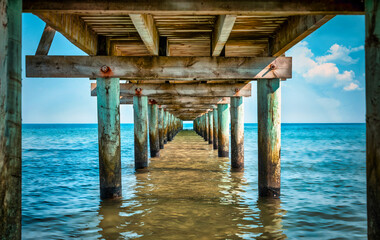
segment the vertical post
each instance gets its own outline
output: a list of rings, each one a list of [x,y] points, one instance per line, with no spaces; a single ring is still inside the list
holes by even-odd
[[[213,111],[209,111],[208,113],[209,125],[209,144],[213,144]]]
[[[99,166],[100,188],[100,195],[101,199],[117,198],[121,196],[121,170],[120,135],[120,82],[118,78],[97,78],[97,98],[98,120],[98,131],[99,153]]]
[[[207,141],[208,141],[209,137],[209,124],[208,117],[208,113],[205,113],[204,116],[204,127],[205,125],[204,133],[205,137],[204,135],[204,140]]]
[[[366,16],[365,23],[366,27],[365,56],[365,61],[366,67],[365,71],[366,83],[366,131],[367,169],[367,205],[368,227],[368,239],[372,240],[376,239],[380,239],[380,154],[380,78],[379,80],[380,72],[380,24],[380,5],[378,0],[365,0],[365,12]]]
[[[217,108],[214,108],[213,113],[213,149],[218,149],[218,113]]]
[[[230,109],[231,117],[231,166],[233,170],[242,171],[244,168],[244,116],[243,97],[231,97]]]
[[[168,113],[168,126],[167,137],[168,141],[172,141],[172,114]]]
[[[158,110],[158,117],[159,133],[159,147],[160,149],[164,149],[164,112],[163,108],[160,107]]]
[[[164,129],[164,144],[167,144],[167,139],[168,123],[168,113],[165,109],[164,111],[164,127],[163,125]]]
[[[150,102],[148,110],[149,124],[149,135],[150,151],[151,157],[159,157],[160,155],[159,137],[158,120],[158,108],[156,103],[154,102]]]
[[[0,0],[0,100],[0,223],[0,235],[8,239],[21,239],[21,22],[22,0]]]
[[[147,123],[148,117],[148,101],[147,96],[133,96],[134,122],[134,144],[135,166],[135,170],[146,170],[148,166],[148,155],[147,151],[148,147],[147,143],[148,133],[148,127]]]
[[[218,104],[218,156],[221,157],[228,157],[229,155],[229,114],[229,104]]]
[[[265,79],[258,81],[257,87],[258,105],[258,172],[259,196],[266,197],[280,197],[280,175],[281,169],[280,165],[281,135],[281,84],[280,79],[268,80]]]

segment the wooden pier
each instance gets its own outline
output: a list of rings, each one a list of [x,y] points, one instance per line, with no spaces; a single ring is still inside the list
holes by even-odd
[[[292,78],[292,58],[284,56],[285,52],[336,15],[343,14],[366,14],[366,81],[367,115],[367,179],[368,239],[380,239],[380,113],[379,54],[380,24],[378,0],[331,0],[313,1],[299,0],[235,1],[189,0],[185,2],[169,0],[153,1],[149,0],[139,1],[94,0],[90,1],[12,0],[0,0],[0,126],[0,235],[8,239],[21,239],[21,12],[34,14],[47,23],[35,56],[26,56],[26,76],[30,78],[87,78],[97,82],[91,84],[91,95],[98,98],[98,119],[100,198],[121,198],[120,115],[120,104],[133,104],[134,120],[135,171],[149,171],[148,144],[150,145],[150,155],[159,161],[160,152],[176,135],[183,128],[183,121],[193,121],[195,130],[220,157],[231,157],[231,170],[244,171],[244,141],[243,98],[251,96],[251,81],[257,81],[258,115],[258,134],[259,196],[273,198],[280,197],[281,181],[281,81]],[[89,56],[51,56],[47,55],[56,30]]]

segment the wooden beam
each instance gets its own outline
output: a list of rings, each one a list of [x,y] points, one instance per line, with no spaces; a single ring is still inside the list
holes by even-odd
[[[327,0],[323,1],[295,0],[285,0],[248,1],[246,0],[237,1],[225,0],[189,0],[185,2],[176,0],[162,0],[158,1],[148,0],[142,0],[138,1],[132,0],[96,0],[86,1],[68,0],[64,1],[54,0],[23,0],[23,12],[39,12],[54,11],[59,13],[82,14],[126,14],[137,13],[189,15],[220,15],[229,14],[252,15],[288,15],[345,14],[364,14],[364,3],[360,0]]]
[[[213,33],[212,44],[212,56],[219,56],[221,53],[228,39],[234,25],[237,16],[235,15],[220,15],[217,20]]]
[[[280,56],[296,44],[334,17],[334,15],[311,15],[307,16],[293,16],[289,17],[288,21],[282,26],[276,34],[274,38],[270,39],[269,46],[269,56]]]
[[[136,80],[140,79],[149,80],[211,80],[245,80],[281,78],[292,78],[292,58],[288,57],[259,57],[255,58],[251,57],[158,57],[129,57],[107,56],[26,56],[26,77],[53,78],[81,78],[114,77]]]
[[[149,97],[149,99],[154,100],[160,105],[168,105],[189,104],[210,104],[214,105],[219,104],[229,104],[230,102],[230,98],[228,97],[201,97],[181,96],[174,96],[170,97]],[[133,104],[133,98],[131,97],[121,97],[120,102],[122,104]]]
[[[135,27],[144,43],[148,50],[151,54],[156,56],[158,55],[159,47],[159,35],[154,22],[152,15],[144,14],[131,14],[129,15]]]
[[[98,42],[97,35],[78,15],[64,14],[57,14],[54,10],[49,12],[42,12],[35,14],[44,21],[51,27],[63,35],[76,46],[86,53],[90,55],[96,55],[97,51],[97,44]]]
[[[56,31],[47,24],[46,25],[42,35],[35,55],[47,55],[49,51],[54,38],[55,34]]]

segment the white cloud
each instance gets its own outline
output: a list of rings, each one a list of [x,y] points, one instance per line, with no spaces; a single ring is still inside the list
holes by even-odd
[[[328,54],[323,56],[317,57],[316,60],[321,63],[327,62],[330,61],[337,61],[341,63],[352,64],[353,64],[357,63],[358,59],[354,59],[348,54],[359,51],[364,50],[364,46],[360,46],[355,48],[348,48],[342,45],[335,44],[333,45],[332,45],[328,51]]]
[[[347,91],[351,91],[359,89],[359,88],[358,84],[354,83],[351,82],[349,85],[344,87],[344,90]]]

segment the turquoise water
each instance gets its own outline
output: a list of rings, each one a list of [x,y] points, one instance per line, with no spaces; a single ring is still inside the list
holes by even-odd
[[[135,174],[133,166],[133,125],[123,123],[121,127],[123,200],[114,202],[99,200],[97,129],[97,124],[45,125],[23,124],[23,128],[22,229],[23,239],[128,239],[132,238],[151,239],[352,239],[366,239],[365,138],[365,124],[282,124],[282,195],[280,200],[269,201],[257,199],[257,124],[245,124],[245,172],[241,175],[230,173],[228,159],[218,159],[206,143],[199,143],[207,158],[189,155],[187,161],[200,168],[195,172],[180,168],[164,171],[159,159],[153,160],[151,172],[144,175]],[[177,136],[179,146],[190,147],[197,144],[198,138],[192,137],[187,144],[186,137]],[[176,159],[164,158],[161,163],[175,163]],[[177,146],[167,147],[165,151],[181,151]],[[199,190],[193,193],[192,187]]]

